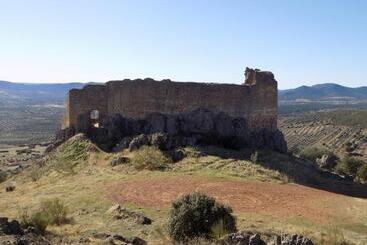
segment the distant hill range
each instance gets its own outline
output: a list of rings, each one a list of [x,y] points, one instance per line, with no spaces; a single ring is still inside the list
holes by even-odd
[[[67,93],[70,89],[75,88],[81,88],[86,84],[82,83],[67,83],[63,84],[59,83],[39,84],[23,83],[15,83],[4,81],[0,81],[0,104],[4,104],[31,103],[29,104],[38,103],[60,103],[64,101]]]
[[[336,84],[330,83],[321,84],[310,86],[302,86],[294,89],[282,90],[279,91],[279,101],[367,101],[367,86],[354,88],[347,87]]]
[[[22,103],[27,103],[31,104],[38,103],[57,103],[59,104],[64,102],[68,91],[73,88],[81,88],[87,84],[85,83],[63,83],[65,84],[57,83],[40,84],[30,83],[15,83],[4,81],[0,81],[0,105],[6,105]],[[302,86],[294,89],[280,90],[279,93],[279,101],[325,101],[367,101],[367,86],[355,88],[347,87],[331,83],[325,83],[312,86]]]

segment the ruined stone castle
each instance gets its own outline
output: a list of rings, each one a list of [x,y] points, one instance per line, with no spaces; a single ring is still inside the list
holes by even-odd
[[[245,72],[245,81],[242,85],[228,84],[202,83],[186,82],[174,82],[170,80],[156,81],[150,78],[145,79],[114,81],[110,81],[102,85],[87,85],[82,89],[70,89],[67,99],[66,107],[60,133],[62,138],[66,138],[80,132],[88,134],[98,141],[105,141],[109,138],[113,138],[113,145],[125,137],[140,134],[149,134],[159,131],[173,135],[181,134],[186,136],[194,134],[209,138],[223,130],[219,127],[227,127],[226,139],[232,135],[238,138],[246,138],[244,145],[251,145],[249,137],[259,137],[259,132],[266,132],[264,142],[254,144],[261,147],[269,145],[273,148],[281,148],[284,152],[284,146],[276,147],[278,139],[269,140],[273,135],[279,134],[277,127],[277,83],[272,73],[247,68]],[[126,126],[126,119],[134,126]],[[151,115],[160,115],[160,119],[153,117]],[[223,121],[227,121],[227,125],[220,125]],[[238,120],[242,123],[239,131]],[[189,123],[188,127],[181,125]],[[117,127],[120,132],[115,132]],[[116,134],[120,136],[116,140]],[[192,126],[196,123],[201,125]],[[117,121],[116,117],[121,117]]]

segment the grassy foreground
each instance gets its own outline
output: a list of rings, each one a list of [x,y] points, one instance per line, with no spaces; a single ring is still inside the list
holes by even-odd
[[[210,147],[205,149],[205,154],[193,148],[185,148],[187,157],[177,163],[168,163],[165,168],[158,171],[138,170],[131,164],[127,163],[113,167],[110,164],[112,160],[120,156],[134,158],[133,153],[105,153],[81,137],[74,137],[41,162],[5,182],[0,184],[0,215],[19,220],[22,209],[37,209],[42,201],[58,197],[68,206],[71,222],[61,226],[52,225],[47,228],[48,236],[56,243],[60,241],[69,242],[76,242],[82,237],[89,237],[98,232],[114,232],[127,236],[139,236],[153,244],[167,244],[169,240],[166,228],[170,199],[188,191],[207,191],[222,201],[231,205],[237,218],[238,229],[264,232],[291,233],[304,234],[319,242],[334,237],[363,245],[367,238],[367,200],[322,191],[290,183],[292,179],[288,175],[264,166],[271,163],[263,164],[255,163],[245,159],[246,152],[231,152],[227,150]],[[128,219],[117,220],[107,213],[108,209],[118,201],[130,210],[140,211],[153,220],[152,225],[143,225],[137,224]],[[295,165],[290,157],[272,153],[271,159],[287,166]],[[155,204],[144,198],[149,185],[152,196],[156,187],[161,188],[155,196],[160,195]],[[5,192],[5,187],[12,184],[17,188],[12,192]],[[174,185],[184,180],[186,185],[182,190]],[[315,210],[316,215],[304,213],[308,209]],[[281,206],[290,207],[286,213]],[[255,156],[249,156],[254,161],[258,161]],[[226,194],[231,189],[236,190]],[[146,161],[150,160],[148,155]]]

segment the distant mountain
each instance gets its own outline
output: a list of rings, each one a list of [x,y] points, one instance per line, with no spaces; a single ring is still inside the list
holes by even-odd
[[[15,83],[4,81],[0,81],[0,105],[25,104],[50,103],[55,103],[59,104],[64,102],[68,91],[73,88],[81,88],[88,83],[50,83],[46,84],[28,83]],[[325,83],[312,86],[303,86],[293,89],[283,90],[279,90],[279,101],[351,101],[360,100],[367,101],[367,87],[352,88],[330,83]],[[87,84],[94,83],[95,82],[91,82]]]
[[[282,101],[311,100],[309,101],[326,101],[349,100],[362,100],[367,101],[367,86],[362,87],[354,88],[347,87],[336,84],[330,83],[324,83],[326,84],[321,84],[310,86],[302,86],[294,89],[282,90],[279,91],[279,100]]]
[[[44,103],[42,102],[51,103],[59,103],[64,101],[67,93],[70,89],[75,88],[81,88],[86,84],[81,83],[49,84],[42,84],[20,83],[15,83],[4,81],[0,81],[0,104],[28,103]]]

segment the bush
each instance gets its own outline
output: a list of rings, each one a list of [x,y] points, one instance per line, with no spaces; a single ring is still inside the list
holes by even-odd
[[[0,170],[0,183],[4,182],[7,178],[7,173],[4,171]]]
[[[68,210],[67,208],[61,200],[57,198],[49,200],[47,200],[42,202],[41,205],[41,212],[45,213],[48,216],[50,224],[54,224],[59,225],[64,224],[68,222],[67,216]]]
[[[21,224],[24,228],[33,227],[40,231],[42,233],[44,233],[45,232],[47,227],[50,223],[50,221],[48,216],[45,212],[39,211],[36,212],[31,215],[29,213],[27,209],[23,211],[20,218],[21,222]]]
[[[216,202],[215,199],[204,194],[200,193],[191,193],[181,197],[172,204],[172,208],[170,212],[169,225],[169,233],[171,238],[176,241],[186,242],[191,239],[199,237],[206,238],[214,238],[217,234],[212,233],[218,229],[220,225],[220,233],[227,233],[236,231],[236,223],[235,218],[232,214],[232,209],[228,207]]]
[[[360,167],[357,172],[357,178],[363,181],[367,181],[367,164],[362,164],[364,165]]]
[[[44,233],[48,225],[52,224],[59,225],[67,223],[70,220],[66,217],[68,212],[66,207],[60,199],[57,198],[41,202],[40,209],[31,214],[30,214],[28,209],[25,209],[22,211],[20,216],[21,224],[24,228],[33,227],[37,229],[42,233]]]
[[[364,162],[361,160],[354,158],[350,157],[346,157],[338,161],[336,166],[335,169],[338,173],[346,175],[356,176],[358,169],[364,165]]]
[[[131,159],[131,163],[136,169],[140,170],[144,169],[151,170],[164,170],[168,165],[171,161],[171,159],[164,155],[162,151],[160,151],[157,147],[149,146],[143,146],[137,150],[133,152]]]
[[[322,147],[318,147],[312,146],[311,147],[307,147],[300,151],[299,155],[303,158],[308,159],[312,161],[316,161],[316,159],[321,157],[324,155],[332,155],[332,153],[327,149]]]

